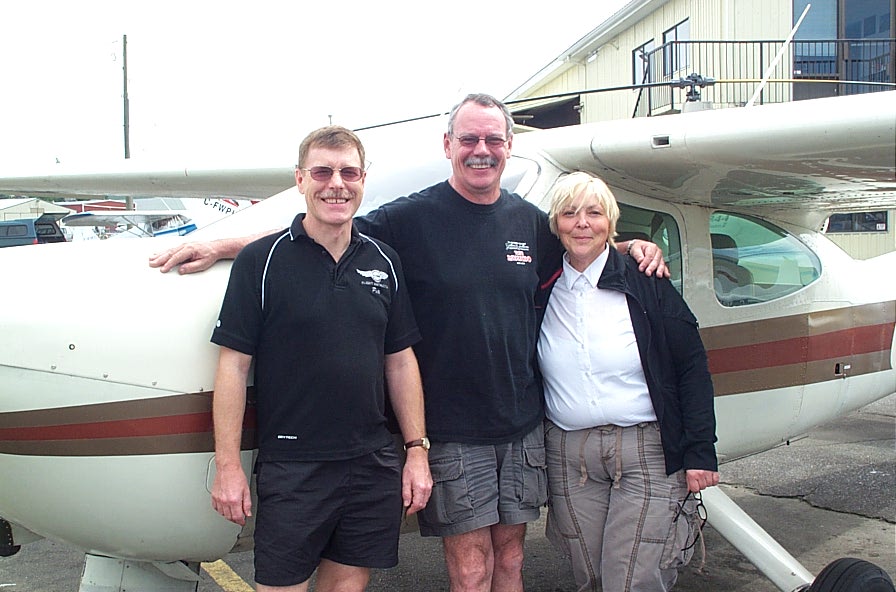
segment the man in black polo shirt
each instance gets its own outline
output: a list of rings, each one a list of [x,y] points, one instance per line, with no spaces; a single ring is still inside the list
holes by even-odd
[[[420,340],[397,255],[389,246],[358,233],[351,221],[362,200],[365,176],[363,147],[356,135],[344,128],[331,126],[314,131],[302,142],[295,180],[307,203],[307,214],[298,215],[288,230],[253,241],[236,258],[212,341],[221,346],[213,406],[217,471],[212,492],[213,507],[226,518],[241,525],[252,512],[248,481],[240,462],[240,443],[250,365],[254,358],[259,450],[256,468],[259,503],[255,534],[255,576],[259,591],[285,587],[302,592],[317,568],[317,590],[363,591],[371,569],[396,566],[402,505],[412,514],[425,506],[431,489],[420,374],[412,346]],[[404,472],[384,416],[384,379],[408,451]]]

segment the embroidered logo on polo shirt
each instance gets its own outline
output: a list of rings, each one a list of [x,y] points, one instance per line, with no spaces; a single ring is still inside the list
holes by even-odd
[[[508,262],[516,263],[518,265],[524,265],[532,262],[532,257],[529,253],[530,249],[528,243],[519,241],[505,241],[505,248],[507,252],[506,258]]]
[[[375,294],[379,294],[381,290],[388,290],[388,285],[385,281],[390,277],[387,273],[383,271],[375,269],[371,270],[364,270],[356,269],[356,272],[361,276],[368,279],[361,281],[361,285],[366,285],[371,287],[371,292]]]

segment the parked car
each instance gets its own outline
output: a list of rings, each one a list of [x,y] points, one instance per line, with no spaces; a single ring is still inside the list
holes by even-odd
[[[66,214],[52,213],[46,213],[35,219],[21,219],[5,221],[0,221],[0,247],[4,247],[59,242],[65,242],[66,238],[57,222]]]

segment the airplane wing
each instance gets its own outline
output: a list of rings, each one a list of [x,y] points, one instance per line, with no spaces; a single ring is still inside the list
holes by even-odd
[[[52,221],[58,222],[70,214],[62,212],[45,212],[40,216],[39,220],[44,219],[54,220]]]
[[[883,92],[740,108],[718,109],[673,115],[612,121],[539,132],[538,148],[568,170],[594,170],[610,185],[668,201],[756,211],[815,227],[832,212],[865,209],[891,209],[896,205],[896,91]],[[515,137],[514,152],[528,140],[526,133]]]
[[[896,208],[896,91],[883,92],[746,107],[709,110],[663,116],[610,121],[517,134],[513,153],[525,156],[527,149],[539,152],[566,169],[597,171],[610,186],[670,201],[757,212],[810,227],[818,227],[832,212]],[[10,177],[0,175],[0,193],[106,195],[202,197],[215,194],[254,198],[268,197],[295,185],[292,167],[146,169],[123,163],[117,171],[62,173]],[[378,154],[407,153],[401,143],[394,140],[381,146]]]
[[[67,226],[91,227],[100,226],[112,226],[120,224],[129,224],[134,225],[160,223],[179,217],[183,219],[190,219],[185,211],[166,210],[158,211],[138,210],[136,211],[91,211],[68,214],[62,219],[62,223]]]
[[[224,194],[234,198],[261,199],[279,193],[295,184],[293,165],[246,167],[150,167],[134,162],[126,161],[101,170],[71,170],[55,167],[51,170],[11,176],[0,173],[0,193],[23,194],[38,197],[60,197],[93,198],[99,196],[162,197],[205,197]]]

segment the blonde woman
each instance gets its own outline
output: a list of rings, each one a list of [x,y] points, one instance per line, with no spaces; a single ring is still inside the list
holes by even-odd
[[[580,171],[563,178],[552,191],[550,226],[565,248],[561,273],[551,285],[538,345],[538,357],[544,380],[547,416],[545,433],[550,497],[547,535],[571,560],[578,590],[623,591],[669,591],[677,579],[677,567],[688,562],[693,552],[696,499],[703,488],[718,484],[712,383],[694,315],[668,279],[644,276],[633,261],[611,248],[620,211],[611,190],[600,180]]]

